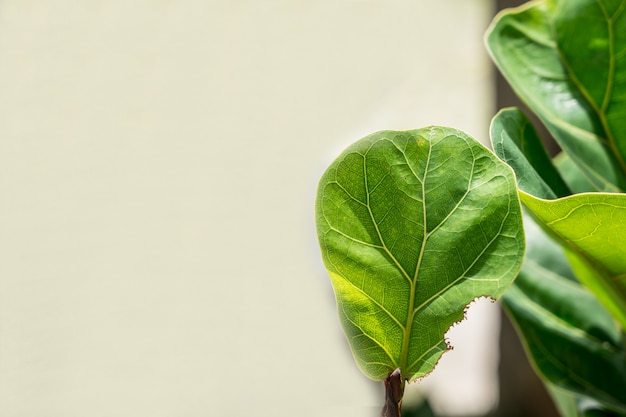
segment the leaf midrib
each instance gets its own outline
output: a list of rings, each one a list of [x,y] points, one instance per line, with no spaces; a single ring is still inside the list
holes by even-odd
[[[410,292],[409,305],[407,313],[407,321],[404,327],[403,345],[399,364],[402,371],[407,372],[411,371],[415,365],[440,344],[433,345],[423,354],[412,363],[407,365],[410,346],[412,328],[416,314],[433,300],[437,298],[448,289],[460,281],[473,266],[501,232],[504,222],[500,225],[500,229],[496,235],[485,247],[481,253],[460,276],[451,283],[435,294],[423,303],[416,307],[416,292],[418,275],[424,258],[425,250],[428,240],[456,211],[463,202],[471,190],[471,184],[473,180],[475,168],[475,160],[473,148],[469,148],[472,153],[472,165],[469,176],[467,188],[464,194],[446,216],[429,232],[427,226],[426,182],[430,166],[433,144],[429,142],[429,151],[425,166],[423,179],[420,181],[422,194],[423,214],[423,237],[418,259],[413,278],[410,281]],[[418,174],[414,171],[402,150],[398,148],[405,157],[406,163],[415,177],[420,180]],[[382,237],[378,235],[385,247]],[[375,222],[372,216],[372,221]]]
[[[408,360],[412,328],[414,321],[415,315],[448,289],[464,278],[469,270],[473,267],[501,233],[506,219],[510,211],[510,201],[506,216],[502,221],[499,229],[492,239],[488,241],[480,253],[469,266],[465,268],[463,273],[427,300],[416,307],[416,292],[418,275],[425,255],[428,239],[453,215],[466,198],[473,188],[471,186],[474,176],[476,160],[473,156],[467,188],[464,194],[455,205],[455,206],[432,230],[428,231],[427,224],[426,181],[430,165],[434,145],[429,141],[428,155],[426,159],[423,178],[416,173],[406,157],[406,152],[391,140],[386,139],[398,149],[405,159],[407,166],[421,185],[421,190],[423,210],[423,237],[414,274],[412,278],[386,244],[377,222],[371,209],[370,200],[371,191],[368,180],[367,171],[367,156],[371,149],[373,144],[362,154],[363,160],[363,171],[366,201],[364,205],[367,207],[368,213],[381,245],[372,245],[383,250],[408,282],[410,287],[406,324],[404,325],[389,311],[374,300],[375,304],[385,312],[403,331],[403,340],[399,363],[397,363],[385,348],[385,351],[394,365],[399,366],[405,378],[410,370],[432,350],[437,348],[438,344],[432,346],[416,360],[408,365]],[[471,153],[474,157],[474,149],[470,147]]]
[[[432,143],[429,142],[429,150],[424,173],[424,178],[420,182],[422,190],[423,219],[424,235],[416,268],[413,279],[411,277],[388,248],[372,212],[370,204],[370,192],[367,171],[367,155],[372,148],[373,144],[363,153],[363,170],[367,209],[371,220],[375,228],[378,237],[382,245],[382,248],[409,283],[409,305],[407,311],[406,325],[402,326],[403,330],[403,342],[400,356],[399,367],[404,374],[407,370],[406,365],[408,354],[410,336],[413,322],[415,298],[415,291],[417,276],[422,260],[427,238],[426,221],[425,183],[432,152]],[[421,179],[414,171],[406,157],[405,150],[400,149],[393,141],[386,139],[401,152],[405,159],[407,165],[415,177],[419,180]],[[395,361],[391,358],[395,365]]]
[[[541,120],[548,126],[553,125],[567,131],[578,131],[578,133],[600,142],[609,146],[612,152],[615,153],[615,145],[612,136],[606,139],[563,120],[540,101],[534,100],[532,93],[521,93],[520,90],[524,92],[524,83],[511,83],[511,85],[518,95],[533,103]],[[621,192],[620,188],[606,179],[601,175],[592,167],[583,160],[579,158],[575,158],[577,163],[584,166],[588,171],[594,173],[594,178],[588,178],[594,186],[615,192]],[[534,43],[552,48],[558,55],[565,66],[565,61],[556,43],[548,43],[541,41],[521,24],[514,20],[507,20],[506,24],[514,27],[522,33]],[[626,167],[620,153],[617,153],[615,157],[623,172],[626,173]],[[572,76],[572,72],[570,67],[566,66],[567,72],[574,84],[580,87],[580,82]],[[605,118],[600,117],[604,130],[607,124]],[[555,34],[554,26],[550,24],[550,29],[553,39]],[[581,91],[589,103],[593,103],[589,98],[582,89]],[[504,61],[499,60],[498,65],[501,67],[506,67]],[[509,73],[506,78],[515,77],[514,73]],[[597,112],[597,106],[591,104],[592,108]],[[492,53],[495,57],[497,54],[495,48]],[[620,13],[616,13],[613,18],[617,17]]]
[[[374,144],[371,144],[363,154],[363,174],[365,190],[366,202],[365,204],[367,208],[370,219],[373,224],[382,247],[381,247],[399,270],[404,277],[408,280],[411,286],[412,282],[407,272],[391,252],[387,246],[377,223],[371,209],[369,183],[367,173],[367,156]],[[390,359],[394,367],[398,365],[395,360],[386,349],[379,342],[374,341],[383,349]],[[402,326],[404,332],[406,333],[405,326]],[[400,368],[402,369],[401,363],[400,361]],[[397,321],[397,317],[393,319]]]
[[[409,304],[407,312],[407,322],[404,331],[400,362],[400,368],[402,372],[408,372],[411,368],[406,366],[408,357],[410,342],[410,337],[415,313],[414,309],[416,294],[416,289],[418,273],[420,269],[428,238],[427,225],[426,182],[431,158],[433,145],[432,142],[429,142],[429,148],[425,166],[423,179],[421,183],[423,214],[423,238],[413,278],[411,282]],[[411,167],[413,174],[417,176]]]
[[[408,274],[389,250],[379,230],[378,225],[369,207],[369,188],[367,180],[366,159],[367,151],[364,156],[364,169],[367,203],[369,214],[385,251],[399,268],[410,283],[409,304],[407,312],[407,320],[404,327],[403,344],[399,364],[402,372],[409,372],[421,359],[438,346],[437,343],[415,361],[407,366],[411,334],[415,314],[448,289],[460,281],[482,256],[501,232],[504,224],[504,219],[500,226],[499,232],[485,246],[481,252],[458,278],[415,308],[417,280],[425,252],[427,241],[453,214],[463,202],[472,189],[471,184],[473,180],[476,162],[473,148],[469,148],[472,153],[472,165],[466,191],[453,208],[429,233],[427,225],[426,182],[431,160],[433,144],[429,142],[429,150],[425,165],[423,179],[414,171],[406,156],[405,151],[399,148],[394,142],[390,141],[402,154],[405,158],[406,163],[414,176],[420,181],[422,194],[423,214],[423,238],[413,278],[409,279]],[[509,207],[506,218],[510,211]]]
[[[609,17],[606,9],[600,0],[596,1],[604,16],[607,25],[609,49],[609,68],[603,100],[599,107],[587,89],[574,73],[571,65],[559,47],[557,42],[555,42],[555,50],[568,73],[570,78],[596,113],[601,123],[610,149],[621,168],[622,174],[626,176],[626,162],[623,156],[617,147],[615,138],[606,117],[606,110],[610,104],[614,81],[615,73],[615,60],[614,56],[615,44],[614,28],[613,27],[614,19],[618,17],[624,9],[626,2],[622,2],[619,8],[613,16]],[[556,30],[552,21],[550,24],[553,36],[556,40]]]

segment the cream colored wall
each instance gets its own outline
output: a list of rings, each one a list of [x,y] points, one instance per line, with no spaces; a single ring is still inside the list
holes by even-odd
[[[0,413],[3,417],[206,416],[376,416],[381,399],[380,388],[364,378],[354,366],[336,318],[332,291],[318,254],[313,219],[314,191],[321,172],[345,145],[375,130],[413,128],[434,124],[451,125],[486,141],[491,105],[491,79],[481,37],[491,12],[488,0],[279,0],[87,2],[5,0],[0,5]],[[476,374],[468,381],[489,381],[493,362],[485,375],[459,364],[443,380],[463,380],[462,371]],[[491,348],[478,342],[456,347],[454,355]],[[486,387],[486,402],[493,401],[493,388]],[[496,338],[492,327],[485,337]]]

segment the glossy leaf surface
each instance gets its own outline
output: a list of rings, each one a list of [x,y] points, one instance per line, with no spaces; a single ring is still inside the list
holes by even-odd
[[[540,118],[561,146],[598,191],[619,192],[626,189],[626,116],[626,0],[545,0],[529,3],[522,7],[500,14],[489,30],[487,40],[490,51],[498,67],[516,92]]]
[[[373,134],[352,145],[331,164],[320,181],[316,205],[317,228],[323,259],[330,276],[336,297],[340,319],[356,361],[366,376],[380,381],[399,367],[405,379],[415,379],[428,374],[448,347],[443,337],[452,324],[462,320],[466,306],[478,296],[499,297],[514,279],[521,265],[524,247],[521,213],[513,174],[510,168],[472,138],[455,129],[433,127],[418,130],[401,132],[386,131]]]
[[[494,118],[491,124],[490,133],[493,149],[497,156],[508,164],[515,171],[518,185],[520,189],[536,196],[548,199],[569,195],[570,191],[549,157],[535,129],[525,115],[518,108],[502,109]]]
[[[525,193],[520,193],[521,200],[537,219],[557,240],[564,248],[577,276],[598,298],[622,325],[626,330],[626,238],[626,194],[585,193],[550,201],[537,198]]]
[[[588,396],[614,410],[626,413],[626,355],[622,333],[610,314],[602,307],[594,296],[573,279],[571,270],[561,249],[529,220],[526,224],[528,249],[521,273],[503,298],[505,308],[513,320],[524,342],[525,348],[540,375],[544,378],[564,415],[571,416],[584,415],[583,410],[585,406],[581,401]],[[597,406],[596,412],[603,407]]]

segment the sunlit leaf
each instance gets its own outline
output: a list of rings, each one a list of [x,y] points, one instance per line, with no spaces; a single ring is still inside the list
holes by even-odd
[[[317,228],[324,262],[331,278],[336,297],[340,319],[357,363],[365,374],[375,380],[383,380],[393,369],[400,368],[405,379],[414,379],[428,374],[448,347],[444,335],[452,324],[462,320],[466,306],[478,296],[499,297],[514,279],[521,265],[524,247],[521,213],[512,171],[483,146],[460,131],[448,128],[432,127],[418,130],[401,132],[385,131],[368,136],[351,146],[332,163],[320,181],[316,205]]]
[[[530,209],[534,216],[557,240],[564,248],[579,280],[587,286],[626,329],[626,238],[626,194],[585,193],[550,201],[537,198],[522,192],[520,196],[524,205]]]
[[[546,0],[529,3],[522,7],[500,14],[488,31],[487,42],[494,61],[516,92],[540,118],[561,146],[598,191],[618,192],[626,189],[626,65],[626,2],[618,0]]]

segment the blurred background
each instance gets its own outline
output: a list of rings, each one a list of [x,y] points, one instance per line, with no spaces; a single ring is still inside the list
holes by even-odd
[[[501,4],[490,0],[354,0],[66,1],[4,0],[0,2],[0,408],[3,417],[206,416],[378,416],[383,398],[382,387],[361,375],[353,361],[337,319],[333,293],[317,248],[313,211],[317,181],[326,167],[349,143],[380,129],[411,129],[435,124],[459,128],[487,144],[489,122],[497,107],[513,103],[497,79],[483,45],[483,33]],[[504,319],[498,305],[484,301],[471,306],[469,319],[448,333],[455,350],[446,354],[432,376],[407,388],[407,409],[426,396],[435,413],[442,416],[555,415]]]

